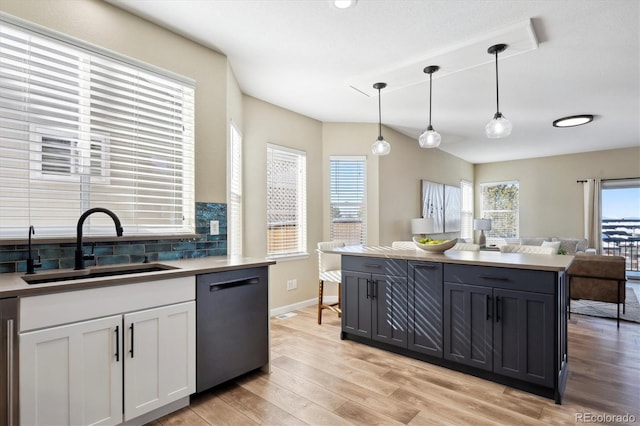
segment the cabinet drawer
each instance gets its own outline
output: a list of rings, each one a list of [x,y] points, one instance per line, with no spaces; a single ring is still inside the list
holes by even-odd
[[[369,257],[351,256],[342,255],[342,270],[347,270],[351,271],[372,273],[397,276],[407,276],[407,260]]]
[[[502,288],[535,292],[542,293],[554,294],[556,285],[555,273],[550,271],[540,271],[506,268],[491,267],[468,265],[444,264],[444,281],[448,282],[481,285]]]

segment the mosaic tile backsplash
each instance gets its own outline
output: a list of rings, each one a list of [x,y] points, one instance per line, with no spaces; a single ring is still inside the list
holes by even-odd
[[[100,242],[96,243],[94,249],[95,261],[85,261],[86,266],[100,266],[143,262],[145,258],[150,262],[214,256],[225,256],[227,252],[227,206],[223,203],[207,203],[199,202],[195,204],[196,218],[196,232],[200,237],[195,238],[152,240]],[[38,244],[35,238],[32,247],[34,259],[40,255],[42,266],[35,271],[56,269],[73,268],[74,264],[75,242],[56,244]],[[28,256],[28,245],[0,245],[0,273],[26,272],[26,260]],[[211,220],[219,220],[219,235],[209,235],[209,224]],[[91,252],[91,244],[87,243],[84,248],[86,253]]]

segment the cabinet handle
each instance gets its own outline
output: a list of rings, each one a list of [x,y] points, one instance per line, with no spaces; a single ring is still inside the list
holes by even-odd
[[[379,269],[383,266],[382,265],[378,264],[365,263],[364,266],[371,268],[374,268]]]
[[[14,394],[14,373],[15,375],[14,366],[14,319],[7,319],[7,358],[7,372],[6,377],[8,406],[7,407],[7,420],[9,425],[14,424],[14,409],[13,405],[15,397]]]
[[[372,299],[376,299],[377,297],[377,289],[378,281],[376,280],[374,281],[372,281],[372,286],[373,290],[372,295]]]
[[[415,268],[418,269],[435,269],[438,267],[435,265],[431,265],[428,264],[424,265],[416,265]]]
[[[371,294],[370,287],[371,281],[369,280],[367,280],[366,295],[367,299],[371,298],[370,297],[370,292]]]
[[[501,300],[500,296],[496,296],[496,322],[500,322],[501,312]]]
[[[119,326],[116,326],[115,328],[116,342],[116,352],[115,354],[116,362],[119,362],[119,354],[120,350],[119,346]]]
[[[129,328],[131,332],[130,349],[131,358],[134,358],[134,323],[132,323]]]
[[[508,277],[498,276],[480,276],[480,278],[489,280],[508,281],[509,279]]]
[[[491,299],[489,296],[490,295],[485,295],[486,309],[486,319],[489,320],[492,318],[491,311],[492,313],[492,307],[490,307],[490,303]]]

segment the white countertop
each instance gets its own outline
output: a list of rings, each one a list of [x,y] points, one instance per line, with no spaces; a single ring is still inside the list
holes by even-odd
[[[75,290],[97,287],[128,284],[152,280],[157,280],[231,270],[272,265],[276,261],[260,258],[216,256],[191,259],[153,262],[156,264],[166,265],[177,268],[152,272],[146,272],[106,277],[75,279],[70,281],[35,284],[27,284],[22,278],[24,273],[16,273],[0,274],[0,298],[32,295]],[[40,277],[44,278],[48,275],[72,272],[69,268],[62,270],[38,270],[32,277]],[[102,267],[88,267],[85,269],[99,271]],[[108,268],[127,265],[110,265]]]
[[[330,252],[346,255],[362,256],[386,258],[437,262],[444,263],[461,264],[535,270],[550,271],[565,271],[575,257],[568,255],[524,254],[516,253],[502,253],[498,251],[478,251],[448,250],[442,253],[434,253],[425,251],[418,248],[414,249],[401,249],[384,246],[348,246],[334,249]]]

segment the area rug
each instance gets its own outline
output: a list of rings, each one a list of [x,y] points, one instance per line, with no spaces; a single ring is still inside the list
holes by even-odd
[[[577,299],[579,300],[571,300],[570,305],[570,309],[571,313],[608,318],[617,318],[617,305],[614,303],[609,303],[596,301]],[[640,323],[640,307],[637,296],[633,289],[627,285],[626,290],[626,306],[624,315],[622,312],[622,304],[620,307],[620,319],[622,320]]]

